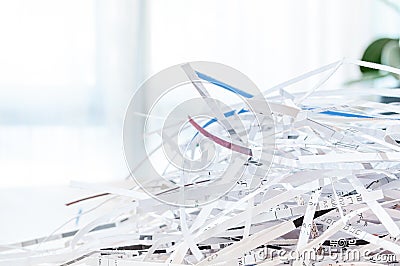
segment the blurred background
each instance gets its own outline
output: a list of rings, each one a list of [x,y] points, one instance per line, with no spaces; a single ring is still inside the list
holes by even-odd
[[[345,57],[360,59],[370,43],[379,38],[399,38],[400,1],[370,0],[291,0],[270,1],[256,0],[204,0],[200,1],[190,0],[68,0],[63,1],[45,0],[0,1],[0,213],[0,245],[46,235],[67,219],[79,213],[82,207],[65,207],[64,203],[87,192],[67,188],[71,180],[87,182],[118,182],[128,175],[122,148],[122,129],[124,113],[135,90],[146,78],[171,65],[189,61],[200,60],[220,62],[235,68],[247,75],[261,89],[267,89],[294,76]],[[345,66],[327,86],[337,86],[362,75],[356,66]]]

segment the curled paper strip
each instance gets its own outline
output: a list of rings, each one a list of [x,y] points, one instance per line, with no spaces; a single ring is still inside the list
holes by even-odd
[[[267,171],[272,161],[274,141],[274,123],[269,105],[264,97],[258,97],[257,102],[248,100],[249,96],[262,93],[245,75],[234,69],[224,65],[210,62],[193,62],[174,66],[158,73],[145,82],[136,92],[129,105],[124,124],[124,147],[127,164],[135,181],[151,196],[165,203],[178,206],[194,207],[214,201],[226,194],[244,176],[251,178],[247,170],[250,162],[262,160],[264,167]],[[135,133],[138,127],[143,128],[139,138]],[[159,167],[160,161],[169,163],[163,169]],[[252,153],[252,147],[257,147],[257,153]],[[163,107],[164,102],[168,102],[168,108]],[[144,162],[138,155],[146,156]],[[243,111],[236,112],[238,105]],[[146,98],[147,104],[141,104]],[[206,123],[202,127],[199,123]],[[246,92],[239,88],[244,87]],[[153,154],[154,148],[158,151]],[[246,116],[240,116],[246,112]]]

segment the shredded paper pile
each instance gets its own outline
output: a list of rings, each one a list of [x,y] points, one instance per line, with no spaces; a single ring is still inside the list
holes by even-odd
[[[193,62],[172,67],[161,72],[144,83],[134,96],[128,108],[124,126],[124,150],[131,178],[126,188],[76,183],[72,185],[100,193],[91,197],[71,202],[67,205],[92,204],[92,209],[101,210],[105,205],[112,206],[76,231],[64,231],[62,226],[50,235],[28,241],[0,246],[0,265],[96,265],[100,266],[195,265],[395,265],[400,262],[400,123],[400,106],[395,103],[388,104],[370,100],[372,95],[400,97],[400,92],[384,88],[364,89],[345,87],[332,90],[320,89],[343,64],[359,65],[399,74],[400,70],[372,63],[343,59],[292,79],[267,90],[260,90],[241,73],[227,66],[206,62]],[[301,92],[290,93],[289,86],[316,75],[320,78],[317,83]],[[177,103],[163,102],[162,98],[170,92]]]

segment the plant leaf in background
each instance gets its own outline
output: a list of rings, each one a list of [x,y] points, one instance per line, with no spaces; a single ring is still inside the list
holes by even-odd
[[[364,61],[375,63],[381,63],[382,53],[383,49],[387,43],[395,39],[386,38],[382,38],[377,40],[376,40],[370,44],[364,52],[364,53],[361,60]],[[364,74],[374,74],[379,73],[379,70],[363,67],[361,65],[360,70],[364,76]]]
[[[400,50],[399,39],[387,38],[381,38],[374,41],[367,47],[362,56],[361,60],[374,63],[382,64],[398,68],[400,68]],[[360,82],[373,81],[391,75],[400,81],[400,75],[392,74],[374,69],[363,67],[361,65],[360,70],[363,76],[359,79],[349,81],[344,84],[349,85]]]
[[[400,68],[400,52],[399,39],[382,38],[375,41],[369,45],[362,56],[362,60],[365,61],[386,65],[397,68]],[[352,83],[369,80],[371,81],[376,80],[380,78],[385,77],[390,75],[400,81],[400,75],[393,74],[363,67],[360,68],[363,77],[359,80],[353,81],[347,83],[348,85]],[[392,97],[382,96],[380,101],[384,103],[400,102],[400,98],[396,97]],[[400,87],[397,84],[396,88]]]
[[[391,40],[385,44],[382,49],[381,60],[382,64],[398,68],[400,68],[400,51],[399,40]],[[392,75],[398,79],[400,79],[400,75],[394,74]]]

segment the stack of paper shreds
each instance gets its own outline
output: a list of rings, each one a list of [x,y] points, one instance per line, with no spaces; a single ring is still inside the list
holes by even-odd
[[[86,185],[89,189],[103,192],[102,198],[114,208],[77,231],[57,233],[39,239],[0,247],[0,265],[11,265],[184,265],[386,265],[400,263],[400,185],[400,106],[364,100],[370,95],[400,97],[400,91],[384,89],[356,89],[318,90],[341,65],[351,63],[400,74],[400,70],[365,62],[344,59],[287,81],[258,95],[243,94],[248,101],[253,101],[256,110],[250,110],[238,104],[233,111],[215,119],[208,121],[197,118],[188,118],[186,128],[196,132],[195,137],[191,136],[181,143],[185,150],[196,154],[202,140],[212,141],[217,160],[189,175],[182,171],[163,171],[165,181],[178,183],[183,179],[188,181],[174,189],[168,189],[162,184],[146,184],[154,191],[146,194],[137,186],[131,189]],[[291,94],[287,87],[299,81],[324,72],[329,73],[307,92]],[[221,180],[221,173],[236,167],[241,173],[232,186],[219,197],[211,200],[210,195],[218,194],[227,186]],[[228,139],[223,128],[212,122],[224,119],[231,125],[241,120],[242,130],[231,131]],[[246,92],[246,88],[228,89],[227,84],[210,79],[212,73],[202,76],[196,71],[198,77],[226,87],[228,93]],[[261,101],[263,95],[268,100],[269,108],[268,113],[257,109],[257,101]],[[184,196],[187,204],[168,204],[170,200]],[[244,143],[235,138],[245,134],[249,137]],[[236,153],[240,155],[232,165],[229,161]],[[260,146],[260,139],[270,139],[274,142],[266,141]],[[85,184],[75,183],[75,186],[85,187]]]

